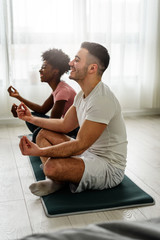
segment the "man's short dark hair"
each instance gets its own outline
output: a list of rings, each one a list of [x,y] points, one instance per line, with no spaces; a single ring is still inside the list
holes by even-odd
[[[91,42],[84,42],[81,44],[81,48],[83,48],[87,49],[89,53],[98,59],[100,64],[99,69],[100,74],[102,75],[103,73],[107,68],[109,64],[110,58],[108,51],[105,47],[97,43]]]
[[[53,48],[48,50],[43,53],[42,54],[41,56],[43,61],[47,61],[52,67],[59,70],[59,73],[61,77],[65,72],[68,72],[70,68],[69,63],[70,59],[68,55],[64,53],[61,49],[57,49]]]

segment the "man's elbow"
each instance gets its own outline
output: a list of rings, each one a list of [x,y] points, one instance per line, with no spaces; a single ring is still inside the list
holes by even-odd
[[[78,127],[76,126],[68,126],[64,123],[66,122],[62,122],[63,132],[65,134],[69,133],[75,129]]]
[[[86,146],[87,145],[82,145],[81,142],[78,148],[79,149],[76,153],[76,155],[80,155],[84,153],[89,147],[88,145]]]
[[[85,150],[82,150],[77,152],[73,155],[77,156],[83,154]]]

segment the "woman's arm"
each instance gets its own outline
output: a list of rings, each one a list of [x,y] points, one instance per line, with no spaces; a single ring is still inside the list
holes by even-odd
[[[17,90],[12,86],[11,85],[8,89],[9,94],[10,96],[15,98],[17,99],[21,102],[22,102],[29,108],[33,111],[39,113],[45,114],[53,107],[54,101],[53,103],[53,98],[52,94],[48,97],[42,105],[40,105],[28,100],[21,96]]]

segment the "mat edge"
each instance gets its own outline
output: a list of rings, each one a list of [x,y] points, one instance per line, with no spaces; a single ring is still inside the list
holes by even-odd
[[[155,201],[153,197],[152,200],[153,198],[153,202],[152,203],[136,204],[131,205],[127,206],[123,206],[110,208],[99,209],[86,211],[87,210],[78,212],[67,213],[63,213],[52,215],[49,214],[46,207],[42,197],[40,197],[45,213],[47,217],[51,218],[65,216],[75,215],[89,213],[93,213],[107,211],[116,210],[128,208],[140,207],[151,206],[155,205]]]

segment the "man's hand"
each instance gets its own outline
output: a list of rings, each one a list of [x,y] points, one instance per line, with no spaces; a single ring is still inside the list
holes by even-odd
[[[17,108],[19,107],[15,104],[13,104],[11,110],[12,113],[14,117],[18,117],[17,112]]]
[[[41,152],[39,147],[37,146],[38,145],[32,142],[25,136],[23,136],[20,141],[19,145],[21,152],[23,155],[36,156],[40,156],[40,152]]]
[[[11,85],[8,89],[9,95],[12,97],[18,98],[20,96],[18,91],[12,86]]]
[[[28,121],[33,117],[31,113],[24,103],[22,103],[18,106],[17,110],[17,114],[19,119],[21,119],[25,121]]]

